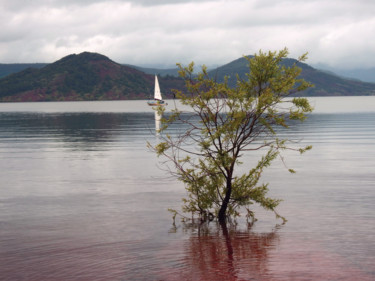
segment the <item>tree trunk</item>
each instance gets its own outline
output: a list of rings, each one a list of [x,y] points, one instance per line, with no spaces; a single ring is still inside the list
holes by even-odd
[[[232,188],[231,183],[231,177],[228,177],[227,182],[227,187],[225,196],[219,211],[218,216],[219,222],[223,223],[226,219],[226,213],[229,202],[231,195]]]

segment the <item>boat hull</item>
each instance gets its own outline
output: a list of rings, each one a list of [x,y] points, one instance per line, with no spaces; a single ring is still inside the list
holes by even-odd
[[[151,100],[147,101],[147,104],[150,106],[162,106],[166,105],[164,101],[162,100]]]

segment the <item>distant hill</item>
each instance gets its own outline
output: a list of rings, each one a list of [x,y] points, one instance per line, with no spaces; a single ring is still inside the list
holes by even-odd
[[[149,97],[153,94],[154,80],[154,76],[126,66],[121,65],[100,54],[85,52],[78,55],[73,54],[65,57],[53,63],[40,68],[29,68],[22,71],[7,76],[0,80],[0,101],[33,101],[72,100],[113,100],[136,99],[144,99]],[[159,78],[160,86],[165,94],[165,98],[172,97],[170,90],[173,88],[183,88],[183,80],[172,77]]]
[[[375,95],[375,83],[368,83],[356,80],[343,78],[333,74],[318,70],[304,63],[298,63],[298,66],[302,68],[301,77],[315,85],[315,87],[298,94],[302,96],[352,96],[371,95]],[[216,78],[219,82],[223,81],[224,76],[229,76],[228,82],[231,87],[235,86],[237,73],[243,80],[246,76],[245,74],[249,71],[248,62],[245,58],[240,58],[233,61],[214,70],[209,71],[209,75]],[[286,59],[282,61],[284,65],[289,66],[298,61],[294,59]]]
[[[37,68],[39,69],[47,65],[46,63],[21,63],[19,64],[0,64],[0,78],[2,78],[8,75],[19,72],[28,68]]]
[[[145,68],[119,64],[100,54],[85,52],[77,55],[73,54],[65,57],[51,64],[44,65],[40,64],[6,76],[0,79],[0,101],[56,101],[79,100],[111,100],[144,99],[152,96],[154,85],[154,74],[160,75],[159,82],[165,99],[174,97],[170,89],[185,89],[182,79],[175,77],[177,69],[171,69],[163,71],[157,69]],[[298,63],[302,70],[302,77],[316,86],[298,94],[304,96],[375,95],[375,84],[363,82],[351,79],[345,79],[333,74],[318,70],[304,63]],[[216,78],[217,82],[223,81],[224,76],[229,76],[229,86],[235,86],[237,73],[242,79],[249,70],[247,59],[240,58],[209,72],[210,76]],[[297,60],[291,59],[286,59],[282,62],[286,65],[292,65]]]
[[[148,74],[155,75],[159,75],[163,77],[169,76],[178,77],[178,68],[164,69],[152,68],[148,68],[131,65],[124,65],[131,67]]]
[[[16,63],[12,64],[0,64],[0,78],[2,78],[14,73],[16,73],[24,70],[28,68],[35,68],[39,69],[44,67],[45,66],[49,64],[47,63]],[[164,76],[169,76],[178,77],[178,68],[163,69],[155,68],[149,68],[138,66],[126,64],[122,64],[122,65],[139,70],[147,74],[155,75],[166,77]]]
[[[351,79],[359,80],[363,82],[375,83],[375,68],[366,68],[346,69],[340,69],[331,67],[324,65],[320,64],[316,66],[317,69],[321,69],[323,71],[330,72],[340,76],[344,78]]]

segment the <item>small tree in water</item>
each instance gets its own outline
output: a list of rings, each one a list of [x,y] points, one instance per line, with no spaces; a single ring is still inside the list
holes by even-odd
[[[173,110],[171,115],[162,120],[163,124],[161,131],[165,131],[172,123],[179,122],[186,131],[176,136],[164,135],[160,143],[153,147],[158,156],[164,155],[174,166],[170,171],[185,184],[189,196],[183,200],[182,212],[197,214],[203,219],[216,217],[220,222],[224,222],[226,218],[238,216],[240,207],[246,208],[248,215],[253,218],[253,213],[248,207],[255,202],[264,208],[272,211],[279,217],[275,209],[281,200],[267,197],[268,185],[258,183],[263,171],[280,155],[283,150],[295,150],[302,153],[312,147],[295,148],[288,139],[279,139],[276,128],[280,127],[287,128],[289,120],[303,121],[312,109],[306,98],[288,98],[293,94],[313,86],[302,79],[297,79],[302,70],[295,64],[289,67],[282,65],[282,60],[287,57],[288,51],[286,48],[278,52],[258,53],[251,59],[246,57],[249,63],[249,72],[245,81],[237,77],[236,88],[230,88],[226,80],[220,84],[208,76],[207,69],[203,65],[201,74],[193,75],[194,67],[193,62],[187,67],[180,67],[179,75],[185,80],[187,92],[176,91],[176,95],[183,105],[189,106],[193,111],[193,115],[185,115],[178,109]],[[244,154],[264,149],[264,154],[255,166],[242,176],[237,174],[238,167],[242,164],[241,159]],[[297,62],[306,60],[306,54],[299,58]]]

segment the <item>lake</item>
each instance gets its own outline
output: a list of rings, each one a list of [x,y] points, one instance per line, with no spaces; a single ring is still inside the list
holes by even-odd
[[[277,211],[289,220],[284,225],[270,213],[254,206],[258,220],[252,227],[242,218],[224,228],[213,222],[201,225],[176,221],[175,226],[168,208],[179,208],[185,192],[184,186],[162,170],[158,158],[146,148],[146,142],[157,143],[155,113],[142,101],[20,103],[0,103],[0,280],[299,280],[375,280],[375,97],[331,97],[310,99],[316,109],[303,125],[294,125],[282,134],[314,146],[312,150],[303,155],[287,153],[287,166],[298,171],[295,175],[289,174],[282,163],[277,161],[264,175],[264,181],[270,182],[270,195],[284,200]],[[168,101],[168,108],[173,108],[174,101]]]

